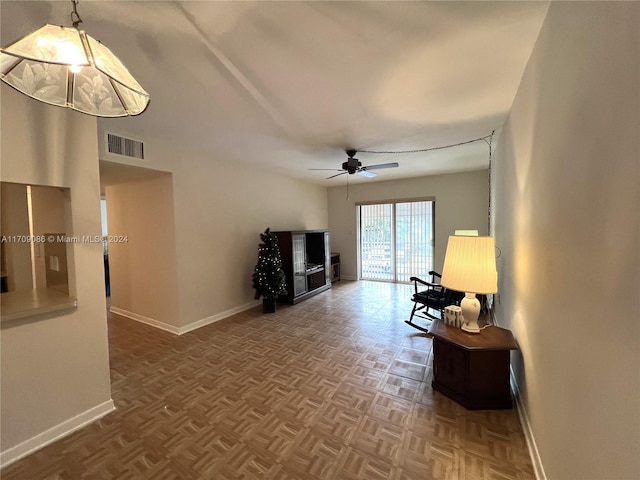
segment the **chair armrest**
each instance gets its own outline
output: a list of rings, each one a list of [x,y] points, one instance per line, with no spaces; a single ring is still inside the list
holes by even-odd
[[[416,288],[418,283],[424,285],[428,287],[433,288],[441,287],[441,285],[428,282],[421,279],[417,277],[410,277],[410,281],[412,281],[416,283]]]

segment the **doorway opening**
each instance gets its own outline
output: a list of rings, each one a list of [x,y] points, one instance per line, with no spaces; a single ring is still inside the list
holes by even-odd
[[[109,269],[108,246],[108,235],[107,212],[107,205],[105,196],[103,195],[101,199],[101,221],[102,231],[103,253],[104,263],[105,281],[105,285],[106,297],[109,298],[110,296],[110,280]]]

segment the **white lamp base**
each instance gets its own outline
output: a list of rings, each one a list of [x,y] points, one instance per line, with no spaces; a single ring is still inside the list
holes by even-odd
[[[464,324],[461,328],[463,330],[470,333],[480,333],[480,328],[478,324],[476,322],[475,326],[473,325]]]
[[[462,314],[464,319],[464,323],[461,329],[470,333],[480,333],[480,328],[477,321],[480,313],[480,303],[476,297],[476,294],[467,292],[461,302],[460,306],[462,310]]]

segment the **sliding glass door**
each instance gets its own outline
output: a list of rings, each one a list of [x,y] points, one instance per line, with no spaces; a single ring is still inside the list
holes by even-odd
[[[421,200],[359,205],[359,262],[361,279],[400,282],[408,282],[411,276],[427,278],[433,264],[433,216],[434,202],[430,200]]]
[[[393,204],[378,204],[376,205],[363,205],[359,206],[360,214],[360,279],[394,281],[393,262],[393,253],[395,249],[395,244],[393,236]]]

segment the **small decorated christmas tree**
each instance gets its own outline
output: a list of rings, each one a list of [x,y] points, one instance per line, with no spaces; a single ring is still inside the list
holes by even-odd
[[[285,274],[282,268],[282,262],[277,237],[268,227],[260,236],[262,242],[258,248],[258,262],[254,269],[253,278],[253,287],[255,290],[255,299],[263,298],[263,308],[265,312],[275,311],[275,301],[280,294],[286,293],[286,287]]]

